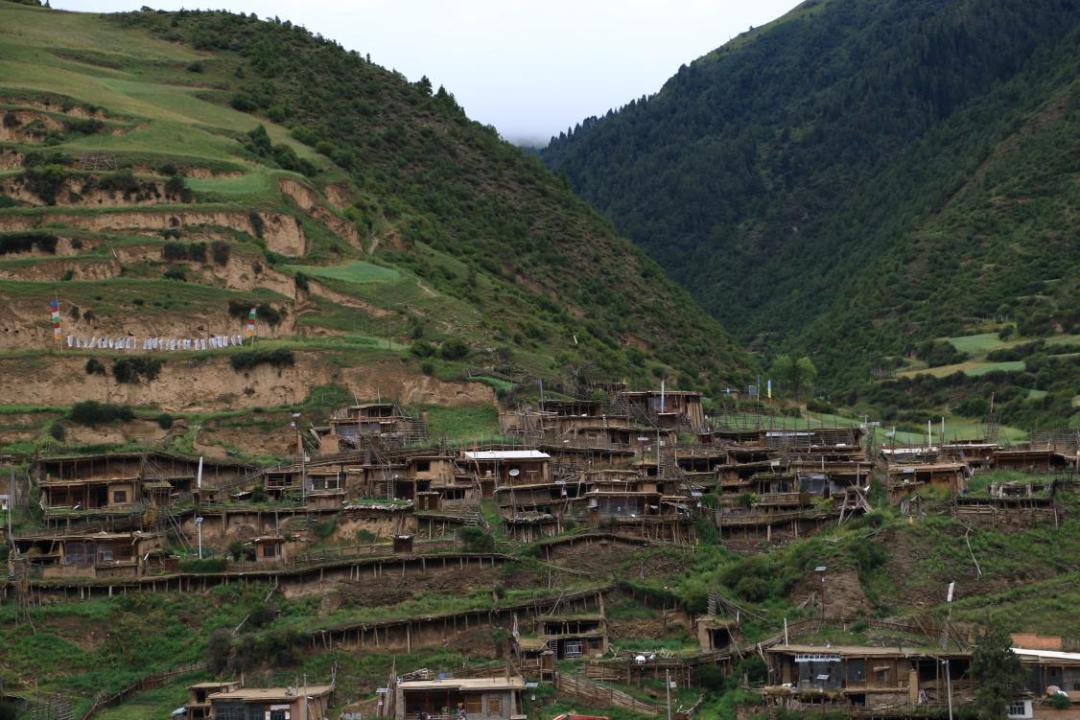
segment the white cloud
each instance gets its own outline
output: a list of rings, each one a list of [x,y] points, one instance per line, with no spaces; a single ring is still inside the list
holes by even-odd
[[[682,64],[708,52],[749,27],[773,20],[796,4],[796,0],[670,0],[390,0],[184,0],[52,0],[55,8],[101,12],[137,9],[146,3],[165,9],[211,7],[291,20],[361,53],[369,53],[376,63],[399,70],[413,81],[423,75],[451,91],[473,119],[496,126],[505,137],[545,139],[590,115],[598,115],[644,94],[654,93]]]

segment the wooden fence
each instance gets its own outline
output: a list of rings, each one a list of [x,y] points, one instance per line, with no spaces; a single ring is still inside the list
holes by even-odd
[[[608,687],[579,676],[560,673],[556,677],[556,688],[560,693],[570,696],[595,707],[614,706],[644,715],[655,716],[661,716],[661,708],[655,704],[642,701],[623,691]]]

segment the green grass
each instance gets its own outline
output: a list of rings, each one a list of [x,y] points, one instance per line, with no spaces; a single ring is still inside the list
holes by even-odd
[[[235,201],[257,201],[277,198],[277,187],[273,174],[265,168],[234,177],[186,178],[186,185],[199,196],[205,196],[209,199]]]
[[[947,338],[947,341],[953,345],[958,351],[966,353],[970,355],[981,355],[1004,346],[1008,343],[1000,338],[996,332],[992,333],[984,333],[972,335]]]
[[[94,716],[100,720],[146,720],[150,718],[168,718],[172,711],[184,705],[188,699],[187,686],[206,679],[194,674],[182,677],[163,686],[134,694],[117,707],[109,708]]]
[[[1049,346],[1070,345],[1080,345],[1080,335],[1076,334],[1067,334],[1065,335],[1055,335],[1045,339],[1046,344]]]
[[[452,407],[433,405],[420,406],[420,410],[427,415],[429,436],[436,438],[446,438],[451,441],[492,440],[499,437],[500,433],[497,409],[491,404]]]
[[[1025,361],[1020,361],[986,362],[965,370],[965,374],[970,377],[978,377],[993,372],[1022,372],[1026,369]]]
[[[309,276],[317,278],[325,278],[359,284],[382,283],[392,283],[401,279],[401,273],[395,269],[360,261],[355,261],[349,263],[333,266],[293,265],[285,266],[289,270],[295,272],[302,272]]]

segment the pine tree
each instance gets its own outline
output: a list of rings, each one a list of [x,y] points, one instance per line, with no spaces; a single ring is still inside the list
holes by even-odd
[[[977,717],[983,720],[998,720],[1005,717],[1007,706],[1023,688],[1023,669],[1018,658],[1011,648],[1011,637],[1000,625],[988,625],[983,633],[978,637],[972,659],[971,673],[976,683],[976,691],[974,705]]]

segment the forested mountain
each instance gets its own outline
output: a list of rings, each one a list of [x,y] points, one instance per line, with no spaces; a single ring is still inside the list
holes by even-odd
[[[468,118],[449,92],[424,80],[414,83],[290,22],[219,12],[140,12],[118,15],[77,14],[0,1],[0,365],[5,373],[35,378],[7,402],[54,408],[89,398],[180,410],[301,403],[320,387],[336,398],[380,395],[417,403],[490,399],[500,382],[470,383],[472,377],[559,378],[573,372],[651,385],[660,377],[715,388],[741,379],[748,361],[713,319],[605,219],[548,173],[542,164]],[[242,335],[253,306],[262,353],[227,362],[238,349],[203,348],[200,338]],[[147,338],[182,341],[139,366],[145,373],[106,372],[118,350],[147,350]],[[43,354],[41,367],[29,368],[20,360],[28,350]],[[59,302],[56,346],[47,307]]]
[[[1012,3],[995,0],[822,0],[804,3],[776,22],[748,33],[682,68],[657,92],[554,138],[542,157],[681,282],[738,337],[771,355],[783,348],[808,353],[816,360],[834,400],[841,390],[884,391],[867,385],[888,372],[923,369],[934,340],[1004,330],[1003,345],[1043,339],[1067,347],[1080,326],[1077,280],[1080,251],[1075,222],[1080,4],[1067,0]],[[1058,351],[1048,362],[1065,367],[1052,387],[1028,377],[1001,378],[1003,383],[1037,391],[1040,417],[1066,419],[1077,388],[1076,356]],[[952,361],[978,359],[957,352]]]

